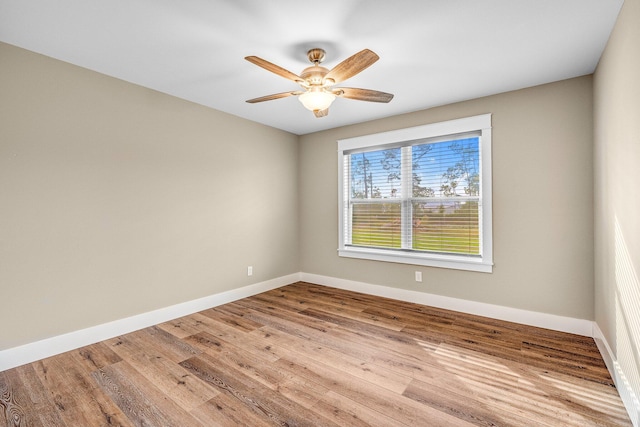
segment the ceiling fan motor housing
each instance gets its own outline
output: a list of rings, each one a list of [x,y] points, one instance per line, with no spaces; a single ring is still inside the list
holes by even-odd
[[[322,86],[324,82],[324,76],[330,71],[326,68],[318,65],[314,65],[307,68],[303,70],[303,72],[299,75],[311,86]]]

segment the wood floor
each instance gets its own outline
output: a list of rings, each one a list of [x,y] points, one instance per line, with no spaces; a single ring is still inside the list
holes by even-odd
[[[630,420],[592,339],[304,283],[291,285],[0,373],[0,425],[15,426],[356,426],[631,426]]]

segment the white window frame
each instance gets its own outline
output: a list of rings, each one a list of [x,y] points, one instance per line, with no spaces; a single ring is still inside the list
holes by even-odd
[[[491,113],[386,132],[338,140],[338,185],[339,225],[339,256],[353,258],[464,270],[491,273],[493,269],[492,226],[491,135]],[[345,245],[345,237],[348,227],[349,204],[347,199],[349,194],[349,183],[344,181],[344,155],[354,150],[372,150],[401,145],[405,142],[428,138],[439,138],[470,132],[480,132],[480,192],[482,203],[480,214],[480,248],[481,256],[475,257],[464,255],[404,251],[396,249],[368,248]]]

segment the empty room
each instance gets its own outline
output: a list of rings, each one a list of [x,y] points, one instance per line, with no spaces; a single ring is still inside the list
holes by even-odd
[[[0,426],[640,426],[640,0],[335,1],[107,0],[0,0]]]

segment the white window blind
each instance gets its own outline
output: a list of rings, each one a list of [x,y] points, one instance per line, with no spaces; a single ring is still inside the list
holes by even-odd
[[[463,130],[463,132],[443,135],[436,132],[423,132],[426,136],[422,138],[399,140],[398,136],[383,134],[368,145],[360,139],[340,144],[341,184],[341,220],[340,255],[346,256],[486,271],[490,271],[491,260],[490,232],[490,209],[485,208],[489,174],[483,169],[491,166],[482,156],[491,152],[485,148],[490,144],[490,132],[462,126],[444,130]],[[405,132],[407,136],[416,136],[416,132]]]

